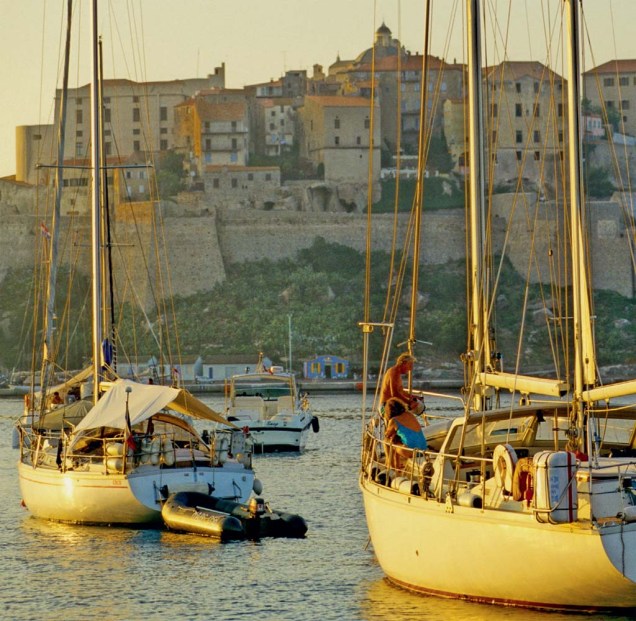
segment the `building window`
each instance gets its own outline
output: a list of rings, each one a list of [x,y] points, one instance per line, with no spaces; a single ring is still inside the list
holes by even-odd
[[[619,85],[622,86],[628,86],[629,84],[629,78],[627,77],[620,77],[619,80]]]
[[[624,110],[628,110],[630,106],[629,103],[630,103],[629,100],[622,100],[621,103],[621,108]]]
[[[365,129],[369,129],[370,127],[370,119],[365,117],[364,126]]]
[[[166,106],[161,106],[160,109],[160,121],[167,121],[168,119],[168,110]]]
[[[82,124],[83,122],[83,112],[81,109],[77,109],[79,110],[76,110],[76,123],[78,124]]]
[[[271,173],[266,173],[265,178],[266,181],[271,181]]]
[[[160,139],[160,150],[163,151],[167,150],[168,148],[168,142],[166,139],[162,139],[161,141]]]
[[[491,140],[493,144],[496,144],[497,140],[497,131],[495,130],[492,131]]]
[[[558,103],[557,105],[557,109],[558,117],[563,117],[563,105],[562,103]]]
[[[276,113],[273,109],[270,113],[271,118],[272,117],[275,117]]]
[[[536,103],[533,109],[533,115],[535,118],[540,117],[540,104]]]
[[[140,147],[140,141],[133,141],[133,151],[137,152],[141,150]]]
[[[535,151],[534,154],[534,160],[536,161],[540,161],[541,158],[540,151]]]
[[[286,120],[282,119],[280,121],[280,126],[283,127],[285,126],[285,121]]]
[[[558,141],[559,143],[563,143],[563,138],[564,136],[563,131],[559,131],[558,134]]]
[[[164,127],[160,128],[160,134],[164,134],[164,135],[168,133],[168,132],[167,128],[162,128]]]
[[[339,129],[340,127],[340,120],[337,116],[334,121],[334,127],[335,129]]]
[[[237,188],[238,186],[238,180],[236,178],[232,178],[231,183],[231,187],[233,188]]]
[[[103,97],[103,104],[110,104],[111,98],[109,97]]]
[[[213,188],[218,189],[219,187],[219,180],[218,178],[214,178],[213,181]]]
[[[212,145],[211,138],[210,140],[209,138],[205,140],[205,151],[211,151]]]
[[[492,105],[492,118],[497,118],[498,116],[498,104],[494,103]]]
[[[133,129],[133,135],[140,135],[140,129],[136,128],[137,129]]]
[[[559,157],[560,161],[563,161],[564,159],[564,153],[563,151],[559,151]]]
[[[522,143],[523,141],[523,134],[522,130],[516,130],[516,143]]]
[[[83,131],[81,130],[77,130],[76,133],[76,137],[79,138],[83,137]]]
[[[535,94],[539,93],[539,82],[534,82],[534,92]]]
[[[83,156],[84,155],[83,150],[84,152],[83,144],[81,141],[77,141],[79,142],[76,142],[75,150],[75,154],[78,158]]]
[[[517,93],[521,93],[521,83],[519,82],[518,81],[515,85],[516,91]]]
[[[356,138],[356,143],[357,145],[361,145],[361,138],[362,137],[358,136]]]
[[[139,97],[137,96],[133,96],[133,103],[139,103]]]
[[[232,150],[236,150],[237,148],[237,140],[236,138],[232,138],[231,142],[231,146]]]
[[[276,127],[275,123],[270,123],[269,129],[271,130],[269,131],[273,131],[277,128]]]
[[[610,100],[607,100],[606,103],[606,107],[609,108],[614,108],[614,101]]]
[[[81,99],[83,98],[80,97],[76,98],[76,104],[78,105],[82,105],[83,100]]]
[[[237,129],[237,123],[236,121],[232,121],[231,124],[231,128],[234,133]]]
[[[40,134],[35,134],[32,136],[32,140],[34,141],[38,141],[42,140],[42,135]]]
[[[610,87],[614,86],[614,78],[604,78],[603,81],[603,86],[606,87]]]
[[[253,177],[253,173],[248,173],[247,177],[248,181],[253,181],[254,175]]]
[[[104,136],[111,136],[111,130],[104,130]]]
[[[521,161],[522,159],[522,151],[516,151],[516,159],[517,161]]]
[[[140,120],[140,109],[138,108],[133,108],[132,112],[133,114],[132,118],[133,122],[139,122]]]
[[[534,130],[533,138],[535,143],[541,143],[540,132],[539,130]]]
[[[518,117],[523,117],[522,104],[518,103],[516,104],[515,105],[515,116]]]
[[[339,136],[335,136],[334,139],[334,144],[339,146],[340,142]]]

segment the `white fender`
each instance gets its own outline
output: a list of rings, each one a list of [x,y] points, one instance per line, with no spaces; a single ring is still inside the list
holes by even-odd
[[[173,444],[171,440],[167,438],[163,438],[161,445],[161,450],[164,464],[168,466],[174,465],[175,461],[175,454]]]
[[[513,485],[513,478],[517,457],[516,452],[512,446],[508,444],[500,444],[495,447],[493,454],[493,466],[496,485],[510,495],[512,493]]]

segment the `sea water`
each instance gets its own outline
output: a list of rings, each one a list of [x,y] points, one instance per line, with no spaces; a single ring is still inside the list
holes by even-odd
[[[167,530],[73,526],[34,519],[21,504],[16,469],[17,451],[11,448],[12,425],[22,409],[21,399],[0,399],[0,487],[3,500],[0,521],[0,619],[47,621],[120,620],[141,621],[232,620],[347,621],[473,620],[564,621],[629,618],[625,617],[551,614],[440,599],[409,593],[387,583],[369,545],[361,496],[357,485],[361,432],[361,394],[312,395],[312,406],[320,421],[320,432],[310,434],[305,452],[255,456],[255,471],[264,486],[262,497],[274,508],[302,515],[309,525],[306,539],[270,539],[225,543],[195,535],[171,533]],[[211,406],[222,410],[223,397],[204,397]],[[429,397],[429,412],[446,407]],[[435,559],[431,559],[430,571],[435,571]]]

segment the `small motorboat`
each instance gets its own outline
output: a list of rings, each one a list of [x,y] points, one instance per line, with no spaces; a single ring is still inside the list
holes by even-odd
[[[247,505],[197,492],[179,492],[169,496],[162,508],[162,517],[167,527],[173,531],[194,533],[218,538],[224,541],[244,539],[259,539],[267,537],[303,538],[307,531],[307,524],[301,516],[271,509],[261,498],[252,498]]]

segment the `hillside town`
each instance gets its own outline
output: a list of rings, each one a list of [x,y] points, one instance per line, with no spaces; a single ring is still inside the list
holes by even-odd
[[[374,45],[349,61],[338,58],[326,70],[316,63],[310,76],[306,70],[288,70],[281,78],[236,89],[226,88],[225,63],[205,78],[143,83],[120,79],[104,80],[104,151],[109,165],[121,167],[122,173],[109,175],[115,200],[144,201],[156,199],[155,186],[166,178],[169,155],[178,155],[177,185],[160,193],[204,195],[206,203],[216,207],[307,210],[297,192],[281,192],[281,187],[318,181],[339,191],[311,197],[316,211],[362,211],[366,206],[366,192],[371,179],[374,199],[379,197],[381,180],[397,176],[414,177],[421,122],[427,123],[441,148],[429,156],[428,174],[462,173],[465,166],[465,65],[408,51],[384,23],[377,29]],[[485,71],[484,96],[488,104],[494,185],[503,190],[521,176],[529,189],[551,199],[558,184],[553,172],[563,166],[567,130],[564,113],[566,96],[565,79],[538,61],[506,61]],[[591,69],[584,74],[586,140],[594,146],[595,166],[603,169],[611,157],[608,137],[631,152],[636,140],[636,60],[614,60]],[[57,125],[26,125],[16,128],[16,182],[35,185],[52,183],[56,156]],[[90,94],[88,85],[67,91],[64,185],[82,188],[89,184],[83,165],[88,161],[90,136]],[[55,119],[61,117],[62,91],[55,93]],[[423,70],[427,74],[425,94],[421,92]],[[554,101],[555,86],[561,99]],[[421,115],[423,101],[427,112]]]

